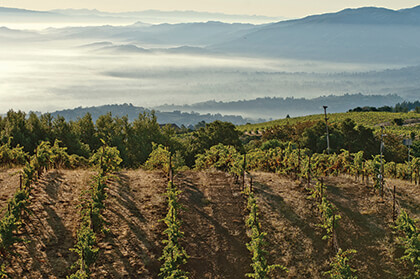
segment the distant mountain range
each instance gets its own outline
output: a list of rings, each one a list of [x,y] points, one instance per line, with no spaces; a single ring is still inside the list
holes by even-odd
[[[329,113],[345,112],[356,107],[373,106],[377,107],[386,106],[392,106],[403,101],[402,98],[396,95],[385,95],[387,96],[354,94],[355,95],[333,96],[325,96],[312,99],[298,98],[261,98],[231,102],[222,102],[210,101],[188,105],[181,106],[169,105],[163,105],[155,108],[155,113],[159,124],[172,124],[188,126],[193,126],[202,120],[208,123],[218,120],[231,122],[236,125],[242,125],[248,123],[258,123],[274,119],[284,118],[288,115],[292,116],[290,117],[322,113],[323,109],[322,106],[327,105]],[[69,121],[83,117],[88,112],[91,114],[94,121],[100,116],[110,112],[115,116],[121,117],[127,116],[130,122],[139,117],[139,113],[150,113],[153,109],[135,106],[131,104],[118,104],[93,107],[80,107],[72,109],[62,110],[51,113],[54,116],[63,116]]]
[[[215,114],[203,114],[191,112],[183,112],[177,111],[165,112],[156,110],[155,113],[159,124],[175,124],[179,126],[184,125],[187,127],[193,126],[199,122],[204,121],[208,123],[218,120],[230,122],[236,125],[240,125],[248,123],[253,123],[264,122],[264,119],[247,119],[240,116]],[[152,110],[146,108],[134,106],[131,104],[116,104],[112,105],[108,105],[93,107],[80,107],[72,109],[62,110],[51,113],[54,117],[59,115],[64,117],[67,121],[76,120],[83,117],[88,111],[92,116],[93,121],[96,121],[100,116],[111,112],[113,116],[121,117],[126,116],[128,117],[129,121],[133,121],[134,119],[138,118],[139,114],[152,112]]]
[[[283,17],[272,17],[253,15],[234,15],[219,13],[214,13],[190,11],[167,11],[151,10],[114,13],[100,11],[95,9],[91,10],[85,9],[66,9],[46,11],[37,11],[12,8],[0,7],[0,25],[5,22],[22,23],[40,22],[61,23],[80,23],[117,24],[131,24],[135,22],[140,21],[152,24],[169,23],[218,21],[229,22],[250,22],[258,24],[271,22],[275,22],[286,19]]]
[[[83,96],[100,92],[110,98],[106,103],[130,102],[141,103],[142,98],[155,99],[147,104],[160,104],[160,96],[165,95],[164,99],[177,104],[156,107],[160,111],[178,111],[234,115],[251,118],[275,118],[317,113],[323,104],[328,104],[334,112],[341,112],[359,106],[374,106],[393,105],[404,100],[416,100],[420,92],[420,6],[408,9],[396,10],[368,7],[281,21],[277,18],[237,16],[207,13],[150,11],[126,13],[106,13],[95,10],[58,10],[41,12],[0,7],[0,45],[4,50],[18,48],[22,49],[23,61],[30,50],[41,65],[49,58],[37,56],[39,50],[75,53],[65,58],[48,56],[52,59],[65,59],[55,65],[61,72],[62,83],[54,84],[49,72],[43,77],[51,88],[37,88],[38,92],[59,92],[64,95]],[[16,28],[1,27],[3,22],[24,23],[87,23],[78,27],[50,28],[40,31],[23,31]],[[194,124],[199,121],[195,114],[182,116],[178,122],[171,120],[179,117],[175,114],[167,117],[162,114],[161,121],[173,123]],[[315,96],[358,92],[378,96],[352,95],[321,97],[317,99],[275,98],[279,96]],[[22,78],[29,78],[29,74],[20,72],[10,79],[23,96],[28,90],[20,88]],[[237,100],[240,97],[247,101],[190,103],[206,100]],[[167,23],[155,24],[147,18],[163,19]],[[269,95],[274,98],[250,99]],[[238,119],[231,122],[239,123],[247,119]],[[257,18],[265,24],[254,24]],[[252,23],[230,23],[245,20]],[[42,75],[31,80],[36,82]],[[49,68],[55,74],[55,68]],[[70,80],[74,76],[78,81]],[[72,104],[79,105],[77,100]]]
[[[170,12],[150,11],[112,14],[91,10],[61,10],[41,12],[4,8],[0,8],[0,23],[10,18],[15,22],[21,20],[33,20],[38,17],[50,21],[58,17],[66,21],[79,17],[87,22],[98,19],[112,23],[117,19],[136,19],[137,23],[125,26],[101,26],[53,29],[43,35],[48,39],[79,39],[108,40],[138,44],[142,49],[145,45],[164,46],[199,46],[218,53],[262,57],[333,61],[340,62],[420,64],[420,5],[411,9],[395,10],[371,7],[355,9],[348,9],[335,13],[310,16],[302,19],[288,20],[263,25],[241,24],[229,24],[217,21],[207,21],[188,23],[150,25],[145,23],[148,16],[162,16],[170,21],[171,17],[181,18],[195,15],[199,19],[217,18],[223,20],[223,17],[217,14],[190,12]]]
[[[395,11],[382,8],[370,8],[348,9],[335,13],[311,16],[303,19],[284,21],[268,25],[237,38],[233,38],[229,41],[211,46],[212,49],[225,52],[246,55],[257,55],[262,56],[345,62],[380,63],[409,63],[416,64],[420,63],[420,5],[414,8]]]
[[[252,118],[263,118],[272,119],[283,118],[289,115],[292,117],[322,113],[324,104],[328,106],[328,111],[332,113],[346,112],[350,109],[357,107],[372,106],[378,107],[383,106],[392,106],[404,100],[396,95],[379,95],[347,94],[342,96],[329,95],[311,99],[288,97],[290,98],[271,98],[269,97],[250,100],[245,100],[230,102],[222,102],[210,101],[187,105],[180,106],[172,105],[164,105],[156,107],[157,110],[168,111],[176,110],[183,111],[194,111],[202,113],[211,113],[218,112],[222,114],[228,113],[231,114],[236,114]]]
[[[80,17],[87,22],[98,20],[113,22],[118,19],[136,19],[137,23],[124,26],[111,26],[111,25],[54,29],[48,30],[42,34],[42,38],[52,40],[85,39],[133,44],[140,48],[145,48],[150,45],[157,47],[202,47],[215,53],[246,56],[329,61],[335,62],[380,63],[407,64],[411,65],[420,64],[420,6],[408,9],[398,10],[370,7],[355,9],[348,9],[335,13],[331,13],[261,25],[243,24],[230,24],[218,21],[209,21],[203,19],[232,19],[236,16],[193,12],[172,12],[150,11],[123,13],[106,13],[95,10],[59,10],[42,12],[5,8],[0,8],[0,24],[9,20],[16,22],[22,20],[35,21],[39,18],[49,22],[59,17],[64,22]],[[152,25],[144,23],[149,16],[161,16],[169,22],[171,18],[196,17],[203,20],[193,23],[164,24]]]

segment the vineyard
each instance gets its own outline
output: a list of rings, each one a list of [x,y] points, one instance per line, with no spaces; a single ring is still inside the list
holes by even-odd
[[[305,137],[322,127],[318,124],[288,126],[290,142],[280,142],[285,130],[279,129],[260,139],[242,142],[234,126],[228,123],[215,122],[195,132],[183,136],[165,127],[156,131],[156,119],[142,115],[137,123],[126,125],[125,130],[113,138],[108,135],[90,145],[80,141],[85,154],[72,153],[57,136],[54,141],[38,141],[32,151],[16,142],[12,136],[4,138],[0,150],[0,208],[0,278],[185,278],[394,278],[420,278],[420,234],[418,221],[420,217],[420,158],[401,151],[398,136],[387,135],[386,148],[395,150],[378,156],[379,143],[371,131],[360,126],[354,128],[351,120],[343,120],[333,136],[350,130],[354,138],[341,137],[342,148],[334,148],[332,153],[315,151],[323,145],[313,147],[310,140],[306,145],[299,136],[304,131]],[[354,151],[357,141],[374,148]],[[135,131],[155,131],[155,135],[141,134],[134,140]],[[391,154],[403,154],[400,160],[392,160]],[[345,148],[352,138],[351,151]],[[414,132],[411,139],[418,140]],[[99,130],[92,135],[99,137]]]
[[[348,118],[352,119],[359,125],[363,125],[370,128],[379,129],[380,125],[390,126],[387,128],[399,133],[406,133],[412,131],[416,124],[417,126],[417,130],[420,122],[420,114],[415,112],[405,113],[375,112],[348,112],[346,113],[335,113],[329,115],[329,121],[333,124],[339,123]],[[259,124],[243,125],[238,128],[242,131],[261,131],[276,125],[294,124],[302,122],[313,121],[321,121],[325,118],[323,114],[317,114],[319,115],[314,115],[285,119],[276,120]],[[394,119],[401,119],[407,125],[393,125]]]
[[[223,145],[214,146],[196,160],[197,170],[183,170],[166,148],[156,147],[147,164],[158,170],[117,170],[121,160],[116,149],[103,145],[88,163],[89,167],[72,169],[63,168],[71,159],[57,141],[53,147],[43,142],[22,168],[6,167],[1,172],[2,197],[1,206],[6,208],[2,216],[1,231],[2,277],[7,278],[252,278],[377,278],[399,278],[411,275],[418,276],[418,229],[413,218],[419,218],[420,190],[418,183],[418,167],[408,175],[391,169],[408,169],[401,165],[385,165],[387,180],[382,191],[376,180],[377,168],[376,159],[362,160],[360,154],[351,154],[345,151],[336,155],[314,154],[310,156],[303,150],[289,148],[247,153],[246,158],[234,149]],[[396,185],[398,190],[394,202],[390,186]]]

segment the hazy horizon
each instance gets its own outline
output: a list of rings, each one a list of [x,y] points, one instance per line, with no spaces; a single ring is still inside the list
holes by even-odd
[[[339,0],[323,0],[319,1],[305,0],[290,1],[282,0],[268,0],[253,2],[246,0],[225,1],[221,0],[203,1],[181,0],[176,2],[167,0],[153,1],[144,1],[126,0],[121,2],[92,0],[88,2],[79,0],[72,1],[70,5],[63,2],[50,0],[42,0],[34,2],[29,0],[4,0],[0,2],[0,7],[7,7],[43,11],[47,11],[57,9],[95,9],[105,12],[126,12],[152,10],[171,11],[190,11],[220,13],[235,15],[255,15],[273,17],[300,18],[311,15],[335,12],[348,8],[357,8],[369,6],[376,7],[381,7],[396,10],[410,8],[420,4],[409,0],[372,0],[368,2],[360,0],[349,1]],[[120,4],[124,1],[124,5]]]
[[[370,24],[371,20],[382,20],[385,16],[377,15],[378,11],[364,11],[360,14],[346,14],[345,24],[335,24],[338,17],[322,18],[317,24],[311,21],[296,25],[292,23],[265,25],[211,23],[195,23],[174,25],[122,24],[115,23],[115,18],[103,18],[103,14],[74,15],[70,13],[51,16],[37,13],[29,15],[23,12],[19,17],[23,24],[48,24],[54,20],[56,24],[68,19],[92,21],[93,27],[52,28],[39,31],[10,30],[0,27],[0,98],[0,114],[12,109],[47,112],[83,106],[95,106],[107,104],[128,103],[144,107],[153,107],[165,104],[183,105],[211,100],[222,101],[232,101],[265,97],[298,97],[313,98],[324,95],[365,94],[396,94],[408,100],[417,98],[420,86],[418,74],[420,68],[419,41],[420,24],[417,9],[407,16],[409,20],[401,22],[401,17],[391,18],[390,24]],[[61,4],[42,1],[37,10],[67,7]],[[15,7],[33,9],[29,2],[14,1]],[[166,14],[147,15],[152,19],[161,20]],[[107,25],[97,26],[98,19],[111,21]],[[339,10],[345,7],[330,4],[329,9]],[[178,5],[179,10],[184,8],[192,10],[194,6]],[[237,9],[235,14],[244,14],[247,10]],[[217,12],[232,13],[227,7]],[[401,3],[388,8],[404,8]],[[5,6],[12,1],[1,1],[0,5]],[[142,6],[143,10],[160,7]],[[140,20],[136,14],[129,21]],[[4,17],[16,18],[4,12]],[[75,2],[74,9],[83,3]],[[106,9],[105,5],[94,8]]]

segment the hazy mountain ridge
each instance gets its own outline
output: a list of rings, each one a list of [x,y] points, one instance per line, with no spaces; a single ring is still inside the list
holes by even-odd
[[[0,7],[0,23],[10,21],[16,23],[26,23],[34,21],[41,22],[45,22],[49,21],[53,23],[60,23],[64,22],[69,23],[93,23],[97,22],[103,24],[108,21],[108,23],[123,24],[127,24],[139,21],[147,22],[151,24],[170,23],[193,22],[222,21],[227,22],[252,22],[257,24],[275,22],[285,19],[284,17],[271,17],[255,15],[235,15],[219,13],[215,13],[191,11],[169,11],[151,10],[127,12],[105,12],[97,10],[81,9],[59,9],[47,11],[39,11],[4,7]]]
[[[0,78],[8,81],[0,84],[4,100],[1,105],[4,112],[11,107],[32,110],[50,111],[61,107],[94,106],[99,102],[112,104],[130,102],[150,107],[158,106],[164,103],[191,104],[213,99],[226,102],[242,99],[252,100],[258,97],[285,97],[290,96],[312,98],[317,96],[333,94],[337,95],[361,93],[366,94],[397,94],[407,100],[416,100],[420,91],[420,61],[420,26],[413,23],[402,24],[401,14],[408,19],[419,15],[420,7],[396,11],[373,8],[349,9],[334,13],[262,25],[228,23],[216,21],[152,25],[145,23],[139,18],[127,25],[120,25],[110,22],[103,25],[46,29],[38,32],[19,31],[14,28],[0,28],[1,62],[5,71],[0,71]],[[225,114],[239,114],[255,118],[284,117],[288,109],[266,111],[262,106],[259,110],[247,109],[232,111],[226,109]],[[101,16],[99,11],[79,10],[67,12],[77,17]],[[23,105],[15,96],[25,96],[31,101]],[[384,18],[388,21],[393,24],[383,24]],[[223,112],[216,109],[213,113]],[[0,23],[3,18],[0,12]]]
[[[81,27],[53,28],[47,30],[45,37],[51,39],[67,40],[70,39],[111,40],[123,42],[169,46],[182,46],[186,45],[193,46],[204,46],[225,41],[233,37],[238,37],[251,31],[259,27],[251,24],[233,23],[227,23],[212,21],[207,22],[168,24],[150,25],[137,23],[124,26],[114,26],[110,25]]]
[[[334,13],[311,16],[301,19],[285,21],[271,24],[249,33],[239,38],[233,38],[229,41],[211,46],[212,49],[233,53],[273,57],[287,57],[291,58],[346,62],[347,61],[367,63],[371,62],[394,63],[420,63],[420,6],[415,8],[396,11],[378,8],[369,8],[349,9]]]
[[[154,25],[144,24],[140,16],[136,19],[141,21],[134,24],[119,26],[108,25],[96,26],[63,28],[46,30],[42,37],[51,40],[72,40],[76,39],[106,41],[112,41],[127,44],[141,44],[136,47],[145,48],[151,46],[164,48],[186,46],[200,47],[220,53],[255,57],[278,58],[340,62],[412,64],[420,64],[420,6],[409,9],[398,10],[370,7],[354,9],[347,9],[334,13],[309,16],[301,19],[282,21],[270,24],[258,25],[215,21],[195,22],[171,24],[166,23]],[[108,14],[97,11],[84,10],[70,11],[63,15],[70,17],[74,15],[87,17],[91,15]],[[127,14],[131,15],[144,13],[132,12]],[[158,13],[153,10],[148,13]]]
[[[59,10],[54,10],[50,11],[66,15],[86,15],[117,16],[122,16],[136,18],[160,18],[165,19],[167,23],[174,22],[170,19],[179,18],[183,18],[193,20],[205,21],[214,20],[226,20],[229,22],[234,20],[238,20],[238,22],[242,22],[245,20],[251,21],[256,20],[269,22],[273,22],[286,19],[283,17],[272,17],[256,15],[239,15],[219,13],[204,12],[190,11],[171,11],[151,10],[124,12],[113,13],[100,11],[95,9],[91,10],[87,9],[63,9]]]
[[[83,117],[88,111],[92,116],[93,121],[96,121],[100,116],[111,112],[113,116],[121,117],[126,116],[128,117],[129,121],[133,121],[134,119],[138,118],[139,114],[145,113],[152,113],[151,109],[135,106],[131,104],[121,104],[119,105],[116,104],[112,105],[107,105],[91,107],[81,107],[57,111],[50,113],[55,117],[59,115],[64,117],[68,121],[73,120],[73,121]],[[236,125],[242,125],[248,123],[264,122],[264,119],[259,119],[257,120],[244,118],[240,116],[234,115],[208,114],[201,114],[193,112],[185,112],[175,111],[167,112],[156,110],[155,113],[159,124],[175,124],[179,126],[183,125],[188,126],[194,125],[201,121],[208,123],[218,120],[231,122]]]
[[[284,118],[287,114],[293,117],[321,113],[323,105],[328,105],[331,113],[345,112],[355,107],[372,106],[392,106],[404,100],[396,95],[380,95],[346,94],[342,96],[336,96],[332,95],[319,97],[311,99],[287,97],[287,98],[268,97],[249,100],[244,100],[229,102],[224,102],[210,101],[187,105],[178,106],[176,105],[162,105],[155,108],[161,110],[168,111],[172,110],[189,111],[193,110],[202,113],[213,113],[217,111],[222,114],[228,112],[249,117],[272,118]]]
[[[285,25],[293,23],[308,24],[306,23],[319,24],[373,24],[388,25],[392,24],[413,25],[420,25],[420,5],[415,7],[407,9],[397,10],[375,7],[366,7],[354,9],[347,9],[334,13],[329,13],[318,15],[312,15],[301,19],[289,20],[277,23],[275,25]]]

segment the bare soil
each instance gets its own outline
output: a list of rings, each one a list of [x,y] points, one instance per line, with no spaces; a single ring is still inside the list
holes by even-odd
[[[246,202],[239,185],[226,173],[186,171],[175,175],[175,182],[182,191],[180,201],[184,207],[180,215],[184,236],[182,244],[190,257],[183,269],[189,272],[189,278],[229,278],[242,279],[251,269],[251,256],[245,245],[249,241],[245,220],[247,215]],[[92,271],[92,278],[158,278],[165,225],[160,221],[166,214],[166,202],[164,194],[167,186],[167,177],[160,172],[152,172],[140,170],[122,171],[109,183],[107,209],[104,214],[109,232],[98,236],[100,255]],[[13,278],[64,278],[71,274],[71,266],[78,257],[70,250],[74,245],[80,221],[78,205],[81,193],[89,187],[94,172],[89,170],[53,170],[46,173],[34,187],[30,207],[33,213],[25,218],[25,225],[20,234],[30,242],[15,245],[20,257],[9,257],[12,265],[7,268]],[[316,225],[321,222],[315,201],[311,200],[304,184],[271,173],[252,173],[262,227],[267,234],[266,238],[269,264],[282,264],[288,268],[288,273],[276,272],[272,278],[326,278],[323,273],[329,269],[329,264],[334,252],[327,240],[322,240],[323,230]],[[383,201],[371,188],[348,177],[326,177],[327,197],[338,209],[338,213],[342,216],[337,232],[338,245],[342,248],[358,250],[351,261],[359,278],[404,278],[410,271],[395,259],[402,253],[396,247],[390,226],[392,222],[392,202],[388,194]],[[397,180],[388,180],[387,187],[391,189],[396,184],[398,205],[420,219],[420,186]],[[2,169],[0,173],[0,206],[4,207],[19,185],[18,169]]]
[[[19,176],[20,172],[20,169],[14,168],[10,168],[12,169],[6,168],[8,169],[0,169],[0,208],[2,208],[6,205],[8,200],[13,197],[14,193],[18,189],[20,180]]]

